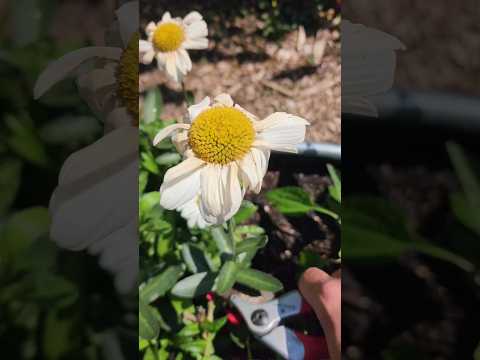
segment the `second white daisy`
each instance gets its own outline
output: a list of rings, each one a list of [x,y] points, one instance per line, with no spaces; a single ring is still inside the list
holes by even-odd
[[[177,148],[184,156],[184,161],[167,171],[161,189],[161,205],[167,209],[184,210],[187,202],[189,209],[195,204],[207,224],[221,224],[231,218],[239,209],[246,191],[251,190],[257,193],[261,190],[263,178],[267,171],[270,151],[296,152],[296,146],[304,141],[307,121],[299,117],[281,112],[275,113],[261,120],[234,103],[230,95],[222,94],[215,98],[213,104],[208,96],[198,104],[189,107],[186,122],[171,125],[161,130],[154,139],[154,146],[170,135]]]
[[[192,64],[190,57],[187,50],[194,49],[204,49],[208,47],[208,31],[206,23],[198,12],[195,11],[188,14],[184,19],[178,18],[172,18],[169,12],[164,13],[161,21],[157,23],[150,22],[145,29],[148,40],[140,40],[139,45],[140,60],[144,64],[149,64],[156,58],[158,66],[165,69],[168,75],[177,82],[191,70]]]

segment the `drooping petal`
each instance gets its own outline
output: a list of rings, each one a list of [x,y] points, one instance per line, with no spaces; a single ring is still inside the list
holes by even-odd
[[[305,137],[306,127],[309,123],[305,119],[289,114],[281,112],[277,112],[269,116],[265,119],[254,124],[255,130],[259,133],[257,137],[258,140],[268,143],[270,149],[279,151],[290,152],[296,152],[296,146],[304,141]]]
[[[166,55],[165,68],[166,72],[173,80],[177,82],[179,81],[178,77],[177,66],[177,56],[175,52],[173,52]]]
[[[209,164],[202,172],[201,177],[201,201],[200,208],[202,215],[207,222],[214,224],[219,224],[223,223],[232,217],[240,208],[244,193],[241,188],[239,178],[237,163],[232,163],[225,166]]]
[[[187,225],[191,228],[197,227],[202,229],[210,225],[204,220],[200,210],[200,195],[196,195],[193,199],[182,206],[177,210],[181,212],[181,216],[187,220]]]
[[[207,95],[202,101],[197,104],[192,105],[188,107],[189,119],[192,124],[193,122],[198,115],[209,107],[211,103],[211,99]]]
[[[119,22],[119,26],[120,34],[125,48],[128,44],[133,35],[137,30],[139,26],[139,16],[138,18],[139,10],[139,1],[130,1],[121,6],[116,12],[117,17]]]
[[[270,154],[270,150],[257,148],[252,148],[249,153],[247,153],[243,159],[239,161],[240,172],[246,188],[258,193],[260,192],[263,180],[268,168],[268,163]]]
[[[232,98],[229,94],[223,93],[221,94],[220,94],[214,98],[214,102],[215,102],[228,107],[233,107],[234,103],[234,102]]]
[[[96,58],[101,58],[109,60],[117,60],[121,57],[122,49],[110,47],[90,47],[77,50],[67,54],[59,59],[51,63],[42,73],[39,77],[35,85],[34,92],[34,96],[37,100],[40,97],[54,85],[69,76],[84,63],[89,60]]]
[[[194,157],[188,158],[166,172],[163,183],[160,189],[161,197],[160,204],[165,208],[171,210],[176,209],[183,205],[197,195],[200,188],[200,179],[201,169],[206,165],[203,161],[197,158]]]
[[[178,68],[183,75],[186,75],[192,68],[192,63],[190,58],[186,50],[184,49],[179,49],[177,52],[177,62]]]
[[[180,130],[182,131],[178,131],[172,135],[172,142],[176,148],[179,153],[183,155],[187,149],[188,147],[188,132],[186,131]]]
[[[189,129],[191,125],[187,124],[183,124],[177,123],[178,124],[174,124],[167,126],[158,132],[155,137],[153,141],[153,145],[155,146],[164,139],[170,135],[175,131],[181,129]]]

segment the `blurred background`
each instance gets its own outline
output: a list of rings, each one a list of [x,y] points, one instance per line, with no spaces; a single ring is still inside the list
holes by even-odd
[[[406,50],[397,52],[397,64],[393,89],[384,94],[371,97],[379,112],[379,118],[347,114],[342,115],[342,140],[345,199],[343,209],[343,355],[345,359],[478,359],[480,335],[478,306],[480,302],[479,275],[479,228],[480,150],[478,140],[480,133],[479,46],[478,3],[473,1],[453,3],[448,1],[427,2],[409,1],[345,1],[341,10],[344,18],[382,31],[400,39]],[[343,77],[342,84],[350,79]]]
[[[3,357],[17,359],[121,359],[128,356],[128,343],[137,351],[137,298],[135,294],[120,296],[115,289],[112,275],[98,266],[98,259],[84,251],[74,252],[62,250],[49,238],[50,218],[48,208],[51,195],[57,185],[60,170],[67,157],[100,138],[103,133],[103,125],[80,97],[72,80],[63,81],[39,100],[33,100],[33,87],[40,73],[52,61],[73,50],[86,46],[104,44],[104,29],[114,20],[115,1],[87,1],[22,0],[18,1],[0,1],[0,287],[0,342]]]

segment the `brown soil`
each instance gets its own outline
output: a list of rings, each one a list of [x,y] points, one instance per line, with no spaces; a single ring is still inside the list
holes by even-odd
[[[278,42],[268,41],[258,33],[263,23],[254,17],[249,16],[245,18],[234,18],[228,25],[228,34],[223,34],[213,26],[210,27],[210,45],[207,51],[191,51],[194,63],[192,72],[187,75],[185,83],[187,91],[193,93],[196,102],[207,96],[214,96],[223,92],[230,93],[236,102],[261,118],[275,111],[284,111],[301,116],[309,120],[312,125],[307,134],[307,141],[341,143],[341,120],[340,113],[341,75],[339,31],[329,29],[321,29],[315,34],[306,37],[303,27],[290,33]],[[184,110],[182,90],[180,86],[168,80],[163,73],[154,67],[150,68],[140,76],[140,91],[142,92],[160,85],[165,103],[163,118],[177,118],[183,115]]]

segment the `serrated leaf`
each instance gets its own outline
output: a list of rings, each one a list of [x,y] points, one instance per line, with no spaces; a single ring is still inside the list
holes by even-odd
[[[141,298],[139,300],[139,334],[141,338],[148,340],[152,340],[158,337],[160,329],[159,323],[154,313],[154,309],[150,306]]]
[[[161,297],[165,295],[167,291],[171,289],[182,275],[183,274],[183,270],[182,266],[178,265],[179,266],[170,266],[164,271],[160,274],[156,276],[152,279],[140,290],[142,298],[148,303],[150,303]]]
[[[302,189],[298,187],[285,187],[277,189],[269,191],[266,195],[268,201],[279,211],[284,214],[289,215],[298,216],[303,215],[314,209],[314,204],[311,199],[308,193]]]
[[[256,290],[263,291],[277,292],[283,290],[283,284],[277,279],[271,275],[257,270],[251,269],[241,269],[237,274],[237,282],[241,284]]]
[[[219,294],[223,294],[230,290],[233,286],[235,284],[237,271],[238,271],[238,266],[235,262],[231,261],[227,261],[222,267],[217,278],[216,283],[216,290]]]
[[[185,278],[180,281],[172,288],[171,293],[175,296],[183,298],[193,298],[204,294],[214,289],[216,274],[208,272],[203,272],[192,275]]]

